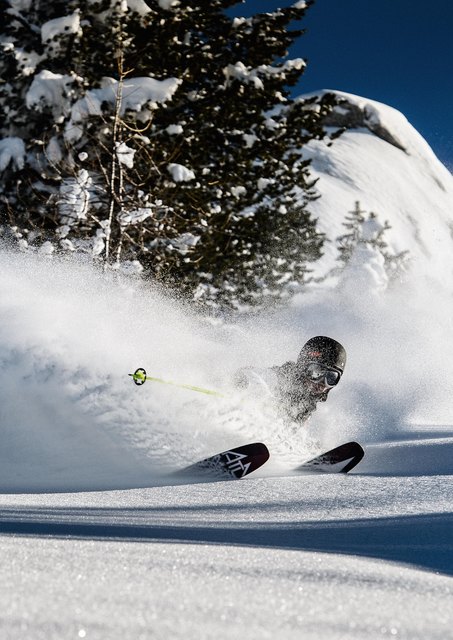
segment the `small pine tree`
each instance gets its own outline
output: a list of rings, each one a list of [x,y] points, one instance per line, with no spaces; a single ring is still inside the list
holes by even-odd
[[[0,62],[0,72],[5,81],[0,87],[0,170],[4,170],[1,192],[4,204],[2,220],[18,228],[17,233],[30,242],[51,241],[63,249],[85,252],[111,265],[140,264],[148,273],[207,304],[251,304],[288,294],[295,281],[304,282],[310,261],[320,258],[324,238],[305,207],[314,196],[308,162],[301,159],[300,149],[311,139],[324,137],[323,121],[336,102],[333,96],[294,101],[289,93],[304,71],[303,60],[287,60],[287,48],[303,31],[290,29],[291,22],[302,19],[310,1],[246,18],[231,18],[226,12],[237,0],[199,0],[189,3],[166,0],[50,0],[46,3],[16,3],[11,0],[0,0],[6,9],[2,38],[5,54]],[[15,144],[18,149],[8,161],[8,155]]]
[[[393,253],[389,250],[388,245],[384,238],[385,234],[392,226],[386,221],[381,224],[376,213],[370,212],[367,217],[366,212],[361,209],[360,201],[356,201],[353,210],[348,213],[344,222],[347,232],[337,238],[338,258],[341,266],[334,270],[336,274],[341,273],[350,265],[359,249],[365,247],[379,254],[382,258],[382,262],[386,277],[390,282],[397,278],[406,270],[408,261],[408,251]]]
[[[338,258],[344,267],[350,260],[355,247],[356,247],[361,238],[360,233],[361,226],[365,220],[365,213],[367,212],[361,210],[360,203],[356,201],[353,210],[346,215],[343,225],[347,230],[347,232],[337,238]]]

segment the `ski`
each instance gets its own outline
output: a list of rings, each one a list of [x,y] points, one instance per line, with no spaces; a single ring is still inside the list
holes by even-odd
[[[226,480],[233,479],[240,479],[251,473],[263,465],[269,458],[269,452],[266,446],[261,443],[252,443],[235,448],[219,453],[197,462],[177,472],[177,476],[208,476],[214,479]]]
[[[347,473],[357,465],[362,459],[364,455],[364,451],[360,444],[353,442],[348,442],[337,447],[331,450],[321,454],[297,467],[296,466],[295,472],[311,472],[334,473]]]
[[[179,477],[200,478],[207,480],[233,480],[240,479],[248,475],[266,463],[270,456],[268,449],[263,443],[252,443],[221,452],[190,465],[174,473]],[[295,468],[295,472],[300,473],[308,472],[323,473],[348,473],[361,461],[364,455],[364,451],[360,444],[353,442],[349,442],[319,455],[312,459],[307,461]]]

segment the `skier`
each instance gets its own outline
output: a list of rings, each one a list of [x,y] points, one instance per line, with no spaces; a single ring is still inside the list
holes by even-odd
[[[234,386],[239,389],[248,389],[260,395],[267,395],[273,397],[278,405],[292,420],[300,424],[304,424],[315,410],[318,402],[325,402],[331,389],[339,383],[346,363],[346,352],[343,346],[334,339],[324,336],[315,336],[306,342],[295,362],[289,361],[280,366],[275,366],[268,369],[258,369],[251,367],[245,367],[237,371],[234,377]]]

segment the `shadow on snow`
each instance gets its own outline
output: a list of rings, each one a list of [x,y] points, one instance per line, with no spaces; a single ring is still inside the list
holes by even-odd
[[[147,516],[146,523],[118,523],[119,518],[130,518],[137,510],[86,508],[79,509],[45,508],[3,509],[0,521],[0,535],[34,536],[114,541],[238,545],[266,548],[285,549],[364,556],[372,558],[408,564],[453,576],[453,513],[387,517],[383,518],[301,522],[247,522],[221,521],[214,526],[149,524],[149,518],[159,517],[159,509],[141,509],[142,514]],[[83,515],[85,522],[76,521]]]

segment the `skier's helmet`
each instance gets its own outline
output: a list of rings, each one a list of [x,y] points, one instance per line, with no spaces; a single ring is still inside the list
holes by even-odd
[[[298,368],[303,368],[309,363],[315,362],[327,367],[338,370],[343,373],[346,362],[346,352],[344,348],[340,343],[333,339],[325,336],[315,336],[306,342],[298,356],[297,363]]]

